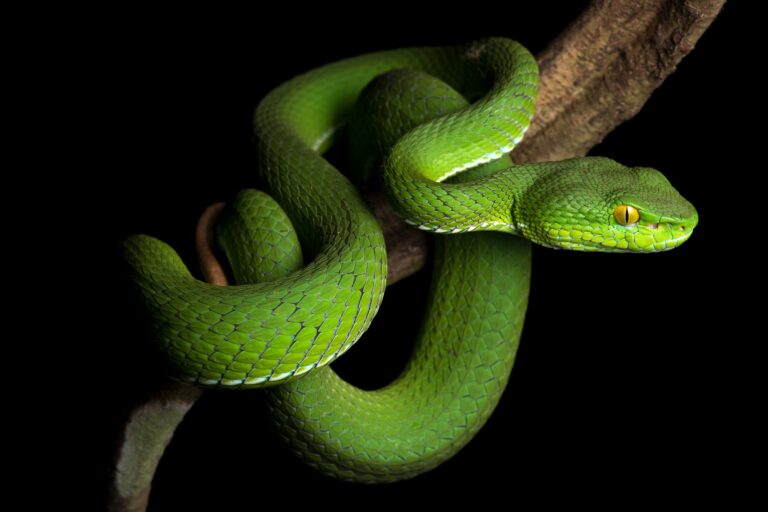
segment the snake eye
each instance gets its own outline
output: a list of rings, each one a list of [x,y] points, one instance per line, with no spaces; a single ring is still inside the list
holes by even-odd
[[[615,219],[619,224],[624,225],[630,225],[634,224],[638,221],[640,217],[639,213],[636,208],[628,205],[618,205],[614,210],[613,214]]]

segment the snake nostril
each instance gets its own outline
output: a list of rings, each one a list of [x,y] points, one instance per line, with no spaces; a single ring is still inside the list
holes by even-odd
[[[681,225],[680,227],[679,225],[679,230],[681,231],[685,231],[686,227],[685,225]]]

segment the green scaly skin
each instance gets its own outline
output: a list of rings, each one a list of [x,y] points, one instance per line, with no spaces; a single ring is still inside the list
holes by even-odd
[[[124,253],[147,309],[152,337],[174,378],[208,387],[250,388],[279,384],[306,373],[329,363],[352,346],[369,325],[381,302],[387,270],[384,240],[377,223],[351,184],[319,154],[330,145],[364,86],[381,73],[398,68],[418,68],[445,79],[464,90],[482,90],[492,69],[482,61],[482,56],[501,54],[505,61],[535,76],[536,65],[531,55],[519,44],[508,40],[493,39],[459,47],[407,49],[376,53],[335,63],[297,77],[272,91],[260,104],[254,116],[254,131],[260,160],[257,169],[263,187],[288,213],[306,250],[310,263],[298,272],[268,283],[220,288],[195,280],[172,248],[150,236],[138,235],[124,240]],[[535,87],[518,97],[531,104]]]
[[[509,379],[519,342],[526,309],[530,277],[530,245],[526,240],[499,233],[477,233],[436,238],[432,285],[423,324],[407,367],[395,381],[380,390],[364,391],[343,380],[330,368],[323,368],[298,381],[268,391],[272,419],[280,435],[305,462],[328,475],[350,481],[369,483],[390,482],[410,478],[429,470],[456,454],[483,426],[495,408]],[[426,75],[407,70],[387,73],[367,87],[356,107],[350,127],[352,147],[365,146],[354,159],[353,171],[366,166],[366,161],[377,162],[403,133],[415,126],[467,106],[466,99],[445,84]],[[454,181],[484,177],[512,165],[507,156],[456,177]],[[274,248],[253,238],[246,245],[226,244],[240,252],[256,255]],[[248,271],[257,279],[259,267],[254,264]],[[252,216],[246,223],[256,225],[261,221]],[[364,183],[367,172],[356,180]],[[292,256],[301,250],[295,246]]]
[[[267,395],[273,420],[280,435],[305,462],[328,475],[350,481],[373,483],[389,482],[412,477],[436,467],[459,451],[481,428],[496,406],[507,383],[515,359],[527,303],[530,274],[530,244],[524,239],[499,233],[475,233],[441,238],[436,243],[433,283],[424,322],[413,353],[400,377],[384,388],[374,391],[362,390],[344,381],[330,368],[321,368],[294,382],[270,389]],[[249,190],[239,193],[228,219],[259,226],[265,219],[253,215],[255,208],[241,209],[246,204],[266,203],[271,213],[270,223],[279,218],[281,224],[290,222],[274,201],[258,191]],[[234,230],[224,220],[221,233],[228,258],[246,253],[254,260],[268,261],[275,250],[273,244],[253,238],[245,245],[230,244],[227,239]],[[241,282],[258,282],[265,278],[257,261],[239,268]],[[302,254],[299,244],[286,244],[279,250],[294,260]],[[298,266],[284,269],[286,273],[297,270]]]
[[[384,185],[394,204],[409,222],[440,233],[479,230],[514,232],[546,246],[585,250],[655,251],[673,248],[688,238],[697,220],[695,211],[656,170],[624,167],[605,158],[527,165],[465,183],[438,183],[463,170],[496,159],[519,143],[533,115],[538,77],[535,60],[521,45],[505,39],[488,39],[460,47],[392,50],[341,61],[301,75],[274,90],[260,104],[254,118],[261,181],[290,218],[307,253],[308,266],[270,282],[221,288],[195,281],[171,247],[143,234],[125,240],[125,256],[147,308],[154,339],[175,378],[209,387],[239,388],[260,387],[286,382],[326,364],[350,348],[368,326],[381,301],[387,273],[383,236],[352,185],[320,156],[343,125],[363,87],[385,71],[401,68],[420,69],[443,80],[473,100],[483,95],[473,106],[413,129],[399,141],[384,162]],[[310,448],[303,455],[323,470],[344,478],[367,481],[385,481],[408,477],[435,466],[466,442],[491,411],[511,369],[524,307],[523,288],[527,291],[527,241],[489,233],[490,247],[456,246],[465,259],[461,264],[445,253],[437,261],[443,284],[433,289],[430,308],[441,308],[452,321],[447,325],[428,318],[419,347],[431,347],[421,356],[418,351],[397,383],[376,392],[376,403],[363,410],[372,397],[342,382],[330,371],[316,372],[296,383],[289,396],[303,395],[301,406],[308,412],[295,425],[314,425],[313,440],[329,449],[327,457]],[[363,433],[364,453],[356,455],[326,432],[324,409],[337,403],[319,390],[336,389],[355,408],[333,412],[337,427]],[[488,328],[488,336],[478,336],[488,352],[467,352],[459,358],[439,341],[454,337],[460,345],[475,335],[460,328],[476,319]],[[618,226],[611,213],[619,202],[638,208],[641,220],[632,226]],[[474,382],[448,376],[446,367],[482,375]],[[506,297],[499,288],[490,301],[478,292],[503,286],[517,291],[515,297]],[[444,375],[446,392],[435,396],[431,378]],[[474,263],[478,278],[469,283],[462,274]],[[425,407],[444,398],[453,404],[444,408]],[[307,441],[304,433],[293,434],[296,447]],[[351,458],[349,463],[332,459],[343,451]]]

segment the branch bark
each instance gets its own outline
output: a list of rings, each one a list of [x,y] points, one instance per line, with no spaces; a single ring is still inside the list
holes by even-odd
[[[536,117],[524,141],[512,154],[517,162],[556,160],[584,155],[616,127],[637,113],[655,90],[693,48],[701,35],[717,16],[726,0],[594,0],[583,13],[538,56],[541,73],[541,86]],[[202,392],[188,385],[167,381],[159,386],[151,396],[133,407],[120,433],[112,472],[109,507],[112,511],[140,511],[146,509],[152,478],[163,451],[171,439],[176,427]],[[380,192],[371,192],[367,198],[383,229],[386,238],[389,263],[388,285],[414,273],[424,266],[427,254],[426,234],[406,225],[393,212]],[[207,281],[224,286],[227,280],[210,251],[210,234],[221,205],[217,204],[206,210],[198,225],[197,242],[201,266]]]
[[[167,379],[154,388],[150,395],[134,405],[119,434],[114,464],[111,470],[108,510],[127,512],[140,512],[146,510],[148,502],[153,476],[165,449],[170,442],[177,427],[202,393],[200,388]]]
[[[542,86],[540,92],[536,118],[524,140],[512,155],[518,162],[559,160],[584,155],[620,124],[636,115],[651,95],[676,68],[678,64],[694,47],[699,38],[717,16],[726,0],[596,0],[538,56]]]

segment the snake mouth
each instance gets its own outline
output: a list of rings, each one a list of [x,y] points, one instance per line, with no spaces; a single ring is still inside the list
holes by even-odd
[[[661,252],[672,249],[677,247],[686,241],[691,235],[694,229],[690,228],[685,228],[680,235],[661,241],[653,243],[654,252]]]
[[[551,230],[547,239],[536,242],[549,248],[591,252],[650,253],[667,251],[677,247],[686,241],[691,235],[696,224],[694,219],[693,222],[657,222],[649,224],[638,224],[631,226],[622,226],[621,229],[591,230],[582,228],[565,231],[561,229],[557,231]]]
[[[659,222],[647,225],[648,233],[655,238],[660,233],[666,233],[667,237],[662,240],[655,240],[653,244],[653,250],[656,252],[666,251],[677,247],[686,241],[690,237],[698,223],[698,216],[695,212],[688,218],[669,220],[661,218]],[[663,227],[665,231],[661,231]]]

